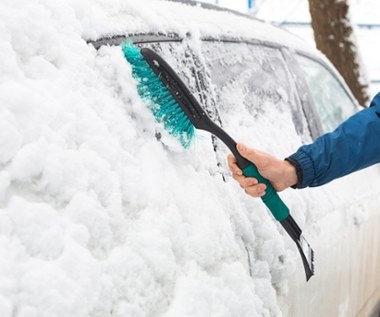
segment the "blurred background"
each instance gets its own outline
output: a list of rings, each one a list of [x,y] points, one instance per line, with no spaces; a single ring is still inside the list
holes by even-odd
[[[305,0],[202,0],[202,2],[211,3],[223,7],[250,14],[258,18],[283,27],[303,38],[312,45],[316,47],[313,31],[311,24],[311,17],[309,7],[309,1]],[[380,20],[379,16],[380,8],[380,0],[340,0],[349,3],[349,14],[357,41],[357,45],[362,62],[363,68],[369,83],[369,93],[372,98],[380,89],[380,61],[378,57],[380,46]]]

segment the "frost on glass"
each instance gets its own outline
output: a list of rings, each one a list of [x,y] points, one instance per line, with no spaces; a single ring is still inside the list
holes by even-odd
[[[219,115],[215,106],[215,102],[210,94],[210,90],[211,90],[209,81],[206,79],[207,75],[207,71],[204,66],[203,57],[199,55],[199,51],[189,43],[183,41],[181,42],[173,42],[151,43],[143,45],[151,48],[163,57],[176,72],[183,81],[187,87],[199,102],[210,118],[217,123],[220,124]]]
[[[268,110],[277,112],[278,114],[285,113],[291,113],[293,124],[298,133],[301,134],[305,132],[305,120],[303,119],[299,101],[296,95],[294,84],[291,79],[288,70],[281,52],[279,49],[255,44],[223,42],[205,42],[203,49],[207,64],[211,73],[211,80],[214,84],[218,104],[222,112],[227,113],[232,109],[239,107],[243,107],[250,115],[257,119],[268,115]]]
[[[356,111],[356,107],[352,100],[336,78],[323,66],[317,62],[309,58],[298,55],[297,59],[305,75],[308,86],[317,111],[319,115],[324,132],[328,132],[334,130],[339,124],[350,116]]]

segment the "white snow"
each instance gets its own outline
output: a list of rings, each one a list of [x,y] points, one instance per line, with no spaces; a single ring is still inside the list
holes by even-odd
[[[270,218],[255,223],[263,232],[274,231],[278,246],[274,253],[264,248],[253,277],[249,276],[245,251],[240,232],[245,230],[250,240],[255,241],[251,226],[240,202],[237,188],[225,185],[216,170],[215,158],[210,142],[201,142],[188,152],[169,142],[169,153],[155,138],[156,124],[137,94],[129,65],[125,61],[119,48],[103,48],[98,53],[82,39],[129,30],[153,30],[156,26],[181,32],[179,21],[168,24],[172,16],[154,2],[145,1],[138,5],[134,2],[69,1],[61,2],[8,0],[0,3],[0,50],[1,54],[0,87],[0,202],[0,316],[72,316],[227,316],[231,311],[238,315],[280,315],[271,281],[270,268],[277,255],[286,254],[281,238]],[[158,17],[149,10],[150,4],[158,7]],[[254,207],[258,203],[246,201]]]
[[[252,29],[253,21],[237,25],[234,15],[225,12],[222,23],[211,11],[209,16],[197,8],[189,7],[189,14],[197,20],[189,20],[177,8],[178,4],[154,1],[88,0],[68,0],[57,2],[46,0],[2,0],[0,7],[0,317],[35,317],[68,316],[72,317],[143,316],[283,316],[277,298],[288,293],[288,280],[300,261],[293,244],[270,217],[260,201],[247,198],[234,182],[223,183],[209,136],[201,134],[194,146],[187,150],[182,149],[153,119],[151,114],[139,98],[130,68],[119,47],[105,47],[97,51],[84,40],[112,34],[160,29],[185,34],[189,29],[196,34],[217,36],[225,32],[235,35],[253,34],[266,39],[268,32],[283,43],[308,50],[303,43],[285,35],[269,25]],[[302,142],[295,132],[289,114],[268,109],[268,116],[261,121],[254,139],[251,125],[246,121],[246,112],[231,108],[227,109],[236,119],[228,125],[235,137],[252,145],[267,149],[278,155],[286,155]],[[332,208],[334,199],[342,198],[348,206],[356,200],[352,192],[369,190],[372,183],[368,182],[353,188],[346,183],[338,183],[320,191],[288,192],[282,194],[298,221],[314,238],[318,236],[318,226],[310,228]],[[265,133],[267,125],[278,125],[280,129]],[[155,139],[156,130],[163,134],[161,143]],[[288,92],[279,90],[285,101]],[[359,213],[357,219],[364,222],[365,216]],[[243,104],[241,97],[236,93],[237,103]],[[311,205],[313,201],[319,201],[318,206]]]

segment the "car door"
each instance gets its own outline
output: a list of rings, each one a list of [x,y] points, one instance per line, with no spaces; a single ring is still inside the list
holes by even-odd
[[[314,280],[307,286],[291,278],[291,302],[288,313],[293,316],[305,315],[312,316],[330,315],[361,316],[371,316],[377,311],[376,307],[380,297],[380,271],[377,264],[380,259],[378,250],[380,236],[377,229],[380,224],[378,180],[380,176],[380,169],[378,165],[334,181],[320,188],[303,191],[304,195],[310,195],[309,201],[313,227],[319,231],[314,233],[315,238],[313,242],[316,249],[316,262],[317,272]],[[312,130],[313,138],[332,131],[343,121],[356,112],[360,110],[344,82],[328,62],[315,56],[299,52],[287,51],[286,55],[299,90],[299,94],[304,96],[304,102],[309,104],[311,111],[306,111],[305,115],[314,123],[315,129]],[[312,301],[319,301],[318,308],[310,301],[309,293],[320,294]],[[304,305],[307,301],[311,305]],[[324,289],[323,295],[319,292]]]
[[[321,134],[332,131],[337,125],[358,110],[356,103],[340,78],[326,63],[306,54],[294,54],[293,50],[271,44],[252,41],[210,41],[203,41],[202,49],[220,116],[224,127],[244,143],[282,157],[288,155],[294,151],[302,144],[310,142]],[[380,294],[379,284],[380,272],[376,264],[380,260],[378,251],[368,253],[368,250],[378,250],[379,233],[376,229],[380,224],[378,179],[380,178],[379,167],[375,167],[333,182],[321,188],[289,192],[282,194],[291,211],[312,239],[312,244],[316,253],[316,275],[309,284],[305,284],[301,265],[298,263],[297,273],[289,279],[291,290],[288,295],[279,299],[285,301],[284,310],[288,309],[288,316],[337,316],[343,314],[350,316],[364,316],[374,309]],[[265,217],[259,207],[254,210],[246,210],[263,218]],[[252,252],[251,257],[257,257],[253,249],[247,248]],[[251,245],[249,239],[245,245]],[[251,226],[256,229],[253,221]]]
[[[312,140],[311,130],[304,113],[297,89],[282,51],[282,47],[273,43],[265,43],[260,41],[225,38],[221,40],[206,39],[202,43],[202,56],[204,60],[207,77],[210,81],[212,89],[210,93],[214,98],[224,128],[237,140],[255,148],[262,149],[275,155],[283,157],[302,144]],[[245,212],[250,219],[249,227],[255,234],[242,236],[250,258],[260,261],[272,261],[273,283],[278,286],[283,280],[284,276],[280,272],[286,271],[286,266],[280,264],[286,258],[284,254],[280,255],[276,258],[277,251],[272,254],[257,252],[257,241],[269,240],[260,234],[262,230],[261,226],[268,226],[267,221],[276,224],[260,200],[250,199],[246,206]],[[291,241],[280,227],[277,231],[283,236],[281,241],[276,240],[280,244],[284,242],[290,245]],[[298,198],[288,200],[285,192],[284,199],[292,209]],[[302,214],[293,210],[296,220],[305,223]],[[224,146],[221,150],[225,158],[229,151]],[[251,271],[255,270],[254,263]],[[245,195],[241,192],[239,197]],[[272,259],[266,258],[270,255]],[[293,246],[289,247],[294,251]]]

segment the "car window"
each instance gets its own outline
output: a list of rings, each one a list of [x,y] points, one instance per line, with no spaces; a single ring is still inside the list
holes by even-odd
[[[202,57],[196,51],[192,50],[191,45],[185,41],[166,41],[162,42],[137,43],[141,47],[149,47],[155,51],[166,60],[184,82],[191,92],[201,104],[203,109],[207,112],[208,116],[218,125],[222,125],[222,123],[214,100],[210,94],[211,89],[210,85],[210,81],[206,79],[207,76]],[[210,134],[211,142],[212,147],[215,153],[216,158],[217,172],[224,177],[225,169],[221,168],[225,159],[225,155],[220,149],[225,147],[219,139]]]
[[[201,104],[208,114],[210,118],[220,124],[220,119],[214,104],[208,93],[210,91],[209,82],[205,79],[206,75],[206,71],[202,62],[200,61],[201,57],[192,50],[190,45],[185,41],[180,42],[163,42],[145,43],[139,46],[149,47],[162,56],[170,65],[184,82],[191,92]]]
[[[299,136],[307,134],[307,138],[310,138],[310,133],[307,127],[307,123],[304,117],[294,83],[289,73],[283,54],[279,48],[257,44],[241,42],[224,42],[208,41],[203,43],[202,48],[202,53],[206,60],[207,67],[210,71],[211,80],[215,87],[217,103],[220,109],[220,113],[228,113],[229,110],[237,107],[244,107],[244,110],[254,118],[263,117],[269,118],[267,112],[271,109],[281,113],[290,113],[292,118],[293,124]]]
[[[306,80],[308,86],[321,122],[322,127],[324,132],[329,132],[333,130],[343,121],[358,110],[357,109],[353,101],[339,82],[337,78],[325,67],[320,63],[305,56],[297,55],[297,59],[304,73]]]

